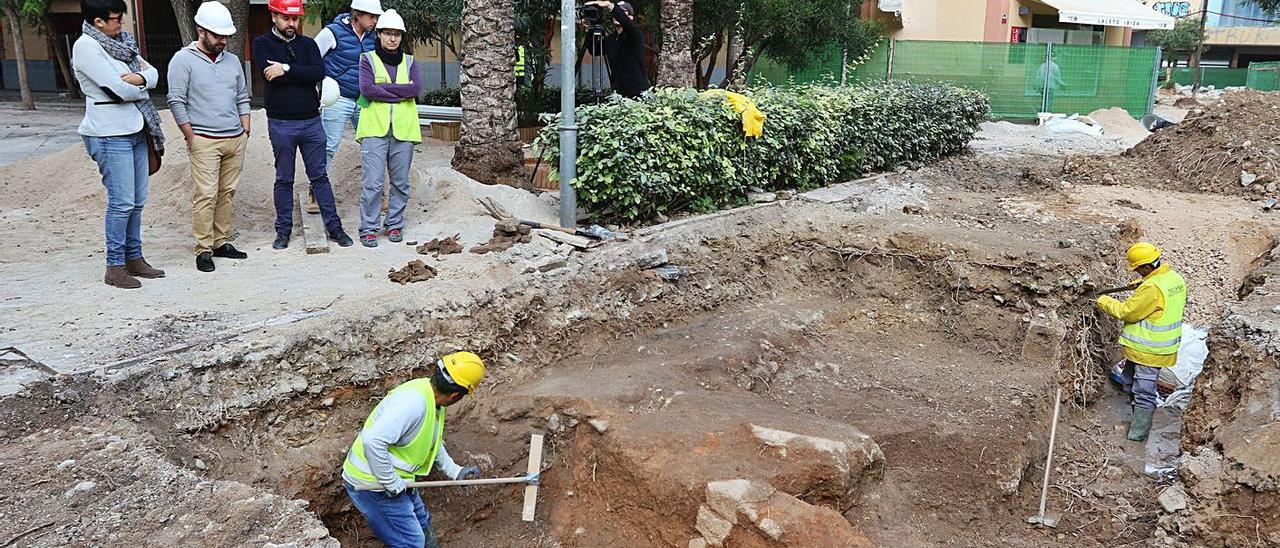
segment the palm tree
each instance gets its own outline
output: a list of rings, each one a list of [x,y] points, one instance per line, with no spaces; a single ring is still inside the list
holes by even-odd
[[[657,82],[659,86],[670,87],[692,87],[695,83],[695,65],[692,53],[693,25],[693,0],[661,0],[661,11],[662,43],[658,55]]]
[[[454,168],[480,182],[495,183],[515,182],[521,178],[522,158],[521,145],[516,132],[517,115],[514,69],[515,41],[514,30],[515,8],[509,3],[478,0],[464,0],[462,19],[462,53],[460,77],[460,91],[462,108],[461,135],[452,161]]]

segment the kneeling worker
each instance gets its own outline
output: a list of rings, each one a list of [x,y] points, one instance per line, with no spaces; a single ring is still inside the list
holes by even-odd
[[[485,366],[478,356],[469,352],[457,352],[437,361],[437,371],[430,377],[410,380],[392,389],[373,410],[349,450],[342,468],[346,491],[356,507],[366,518],[375,535],[388,547],[410,546],[432,548],[438,546],[430,521],[430,515],[416,489],[406,489],[406,482],[428,474],[435,463],[451,479],[478,479],[481,471],[475,466],[460,467],[449,455],[442,444],[446,408],[475,391],[484,376]],[[357,486],[374,490],[356,490]]]
[[[1100,296],[1096,304],[1101,310],[1122,321],[1124,325],[1119,343],[1123,346],[1126,360],[1125,375],[1132,379],[1133,414],[1127,436],[1130,441],[1145,441],[1148,436],[1157,402],[1156,384],[1160,368],[1175,366],[1180,345],[1183,314],[1187,293],[1184,277],[1160,261],[1161,253],[1152,243],[1138,242],[1127,250],[1128,269],[1144,276],[1133,295],[1123,302],[1107,296]]]

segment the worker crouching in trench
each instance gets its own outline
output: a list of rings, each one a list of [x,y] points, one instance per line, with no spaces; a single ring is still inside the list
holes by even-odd
[[[444,474],[453,479],[478,479],[481,471],[475,466],[462,467],[455,463],[443,445],[445,409],[473,393],[483,378],[485,371],[484,363],[477,355],[469,352],[457,352],[438,360],[436,372],[430,377],[410,380],[391,390],[372,411],[348,452],[342,471],[346,491],[356,507],[365,517],[376,536],[388,547],[417,547],[436,548],[438,544],[431,525],[431,516],[416,488],[407,488],[405,483],[430,473],[433,465],[438,465]]]
[[[1185,279],[1168,265],[1162,263],[1160,250],[1150,243],[1140,242],[1130,247],[1126,254],[1130,271],[1135,271],[1143,277],[1132,296],[1122,302],[1108,296],[1100,296],[1097,301],[1098,308],[1124,323],[1119,343],[1123,348],[1126,361],[1122,382],[1131,388],[1133,396],[1133,414],[1127,436],[1130,441],[1145,441],[1148,436],[1157,402],[1156,384],[1160,368],[1176,365],[1181,339],[1182,323],[1187,294]]]

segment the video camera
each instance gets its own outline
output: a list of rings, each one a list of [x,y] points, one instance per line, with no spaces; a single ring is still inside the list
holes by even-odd
[[[611,26],[612,15],[599,5],[591,4],[585,4],[579,8],[579,18],[592,29],[604,29]]]

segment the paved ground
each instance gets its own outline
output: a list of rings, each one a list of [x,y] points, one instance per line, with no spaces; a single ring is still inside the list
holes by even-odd
[[[47,155],[80,143],[81,139],[76,130],[83,114],[83,106],[78,102],[70,102],[64,99],[46,100],[38,99],[36,111],[22,111],[18,102],[0,102],[0,138],[6,145],[0,148],[0,167],[27,159]]]

